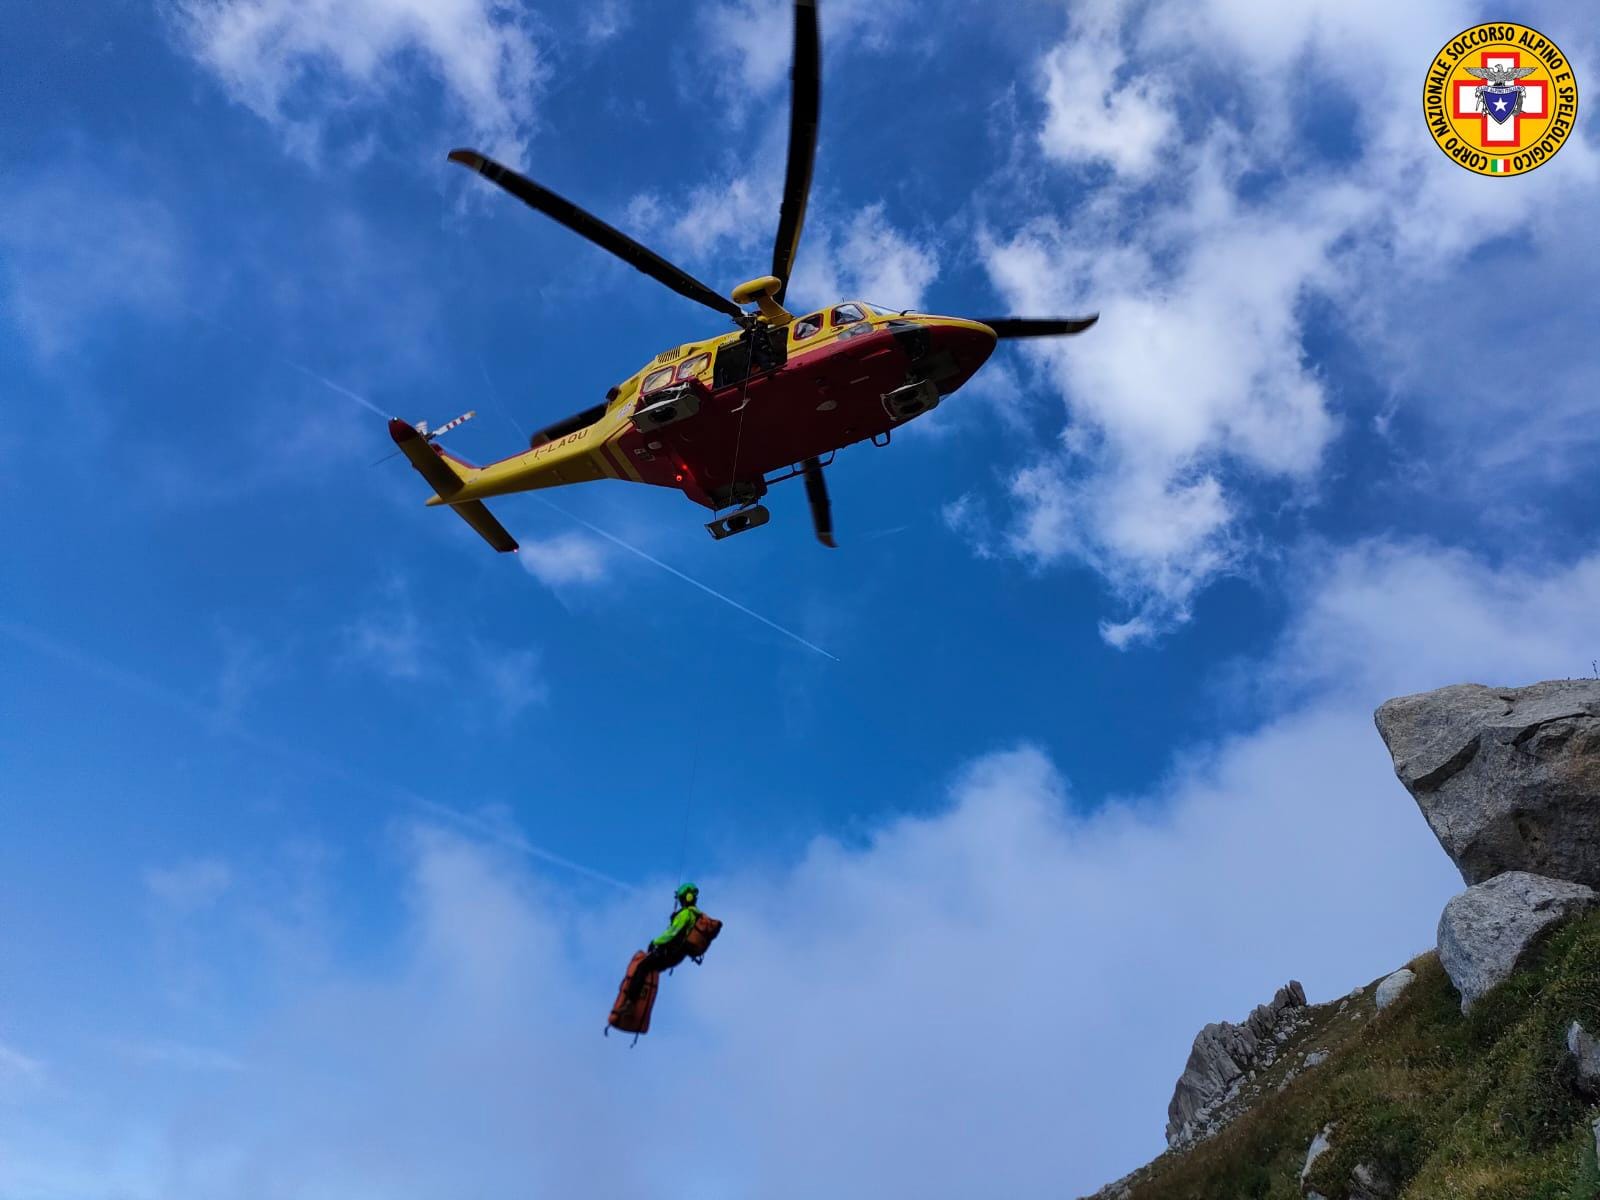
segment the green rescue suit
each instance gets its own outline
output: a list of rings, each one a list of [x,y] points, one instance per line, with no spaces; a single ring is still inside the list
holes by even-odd
[[[685,883],[676,890],[675,899],[678,905],[666,930],[651,941],[646,950],[646,956],[636,972],[631,994],[636,994],[644,979],[649,973],[669,969],[681,962],[684,955],[678,944],[702,915],[695,904],[698,898],[698,888],[693,883]]]

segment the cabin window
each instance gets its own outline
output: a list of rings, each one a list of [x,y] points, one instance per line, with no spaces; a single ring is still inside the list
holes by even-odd
[[[678,381],[685,381],[702,373],[710,363],[710,356],[707,352],[690,357],[677,368],[676,377]]]
[[[648,374],[641,385],[641,391],[649,392],[664,386],[672,381],[674,373],[673,367],[665,367]]]
[[[859,306],[853,303],[848,303],[837,307],[832,311],[831,318],[832,323],[835,327],[839,327],[859,322],[865,319],[865,314]]]
[[[823,320],[823,314],[819,312],[795,320],[792,325],[793,339],[798,342],[809,339],[821,331]]]
[[[716,352],[712,386],[715,391],[739,383],[752,373],[750,364],[752,339],[759,338],[754,373],[758,374],[781,367],[786,361],[788,344],[786,328],[766,328],[764,337],[757,333],[747,334],[719,345]]]

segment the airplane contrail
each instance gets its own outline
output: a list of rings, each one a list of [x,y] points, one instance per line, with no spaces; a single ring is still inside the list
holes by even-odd
[[[831,661],[840,662],[837,657],[799,635],[642,550],[558,506],[544,497],[535,495],[534,499],[608,541],[686,582]]]
[[[113,685],[146,700],[156,701],[213,730],[304,770],[314,772],[341,784],[360,788],[386,799],[403,801],[411,806],[451,820],[536,859],[625,891],[635,890],[632,885],[546,849],[486,821],[424,798],[406,788],[369,778],[319,754],[256,732],[252,728],[219,721],[219,713],[187,695],[28,625],[0,616],[0,635],[38,654],[65,663],[104,683]]]
[[[427,799],[417,798],[413,802],[418,808],[471,830],[490,840],[542,861],[558,866],[621,890],[631,892],[637,890],[634,886],[599,871],[553,853],[529,841],[521,835],[482,818]]]
[[[385,412],[363,396],[281,355],[276,355],[281,362],[292,369],[320,383],[331,390],[356,402],[386,420],[391,419],[393,415]]]
[[[321,384],[334,392],[352,400],[388,421],[394,415],[385,412],[368,399],[314,371],[275,351],[267,351],[283,364]],[[183,305],[193,316],[240,339],[244,339],[246,335],[240,330],[210,314],[205,313],[190,305]]]

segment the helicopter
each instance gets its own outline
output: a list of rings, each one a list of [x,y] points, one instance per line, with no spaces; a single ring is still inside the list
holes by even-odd
[[[729,318],[736,330],[667,349],[607,393],[604,401],[533,433],[528,449],[479,468],[447,450],[424,424],[390,420],[391,438],[436,493],[426,503],[451,507],[498,552],[516,552],[518,544],[482,502],[487,498],[608,478],[674,489],[714,513],[704,527],[718,540],[765,525],[772,514],[761,501],[772,484],[802,476],[817,540],[836,548],[831,507],[823,472],[840,449],[862,441],[885,446],[896,428],[930,411],[969,380],[988,359],[998,340],[1077,334],[1095,324],[1097,315],[1073,318],[963,318],[887,308],[861,300],[844,300],[799,316],[783,307],[795,263],[811,188],[820,108],[820,39],[816,0],[794,0],[790,120],[786,170],[770,273],[740,284],[726,296],[577,205],[473,149],[453,150],[448,157],[679,294]]]

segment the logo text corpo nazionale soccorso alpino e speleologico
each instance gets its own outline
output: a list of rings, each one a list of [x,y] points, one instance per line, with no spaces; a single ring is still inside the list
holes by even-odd
[[[1538,31],[1512,22],[1486,22],[1463,31],[1444,46],[1430,67],[1424,87],[1424,112],[1430,133],[1443,152],[1467,169],[1483,175],[1514,175],[1526,173],[1550,160],[1565,142],[1576,123],[1579,90],[1569,63],[1557,45]]]

